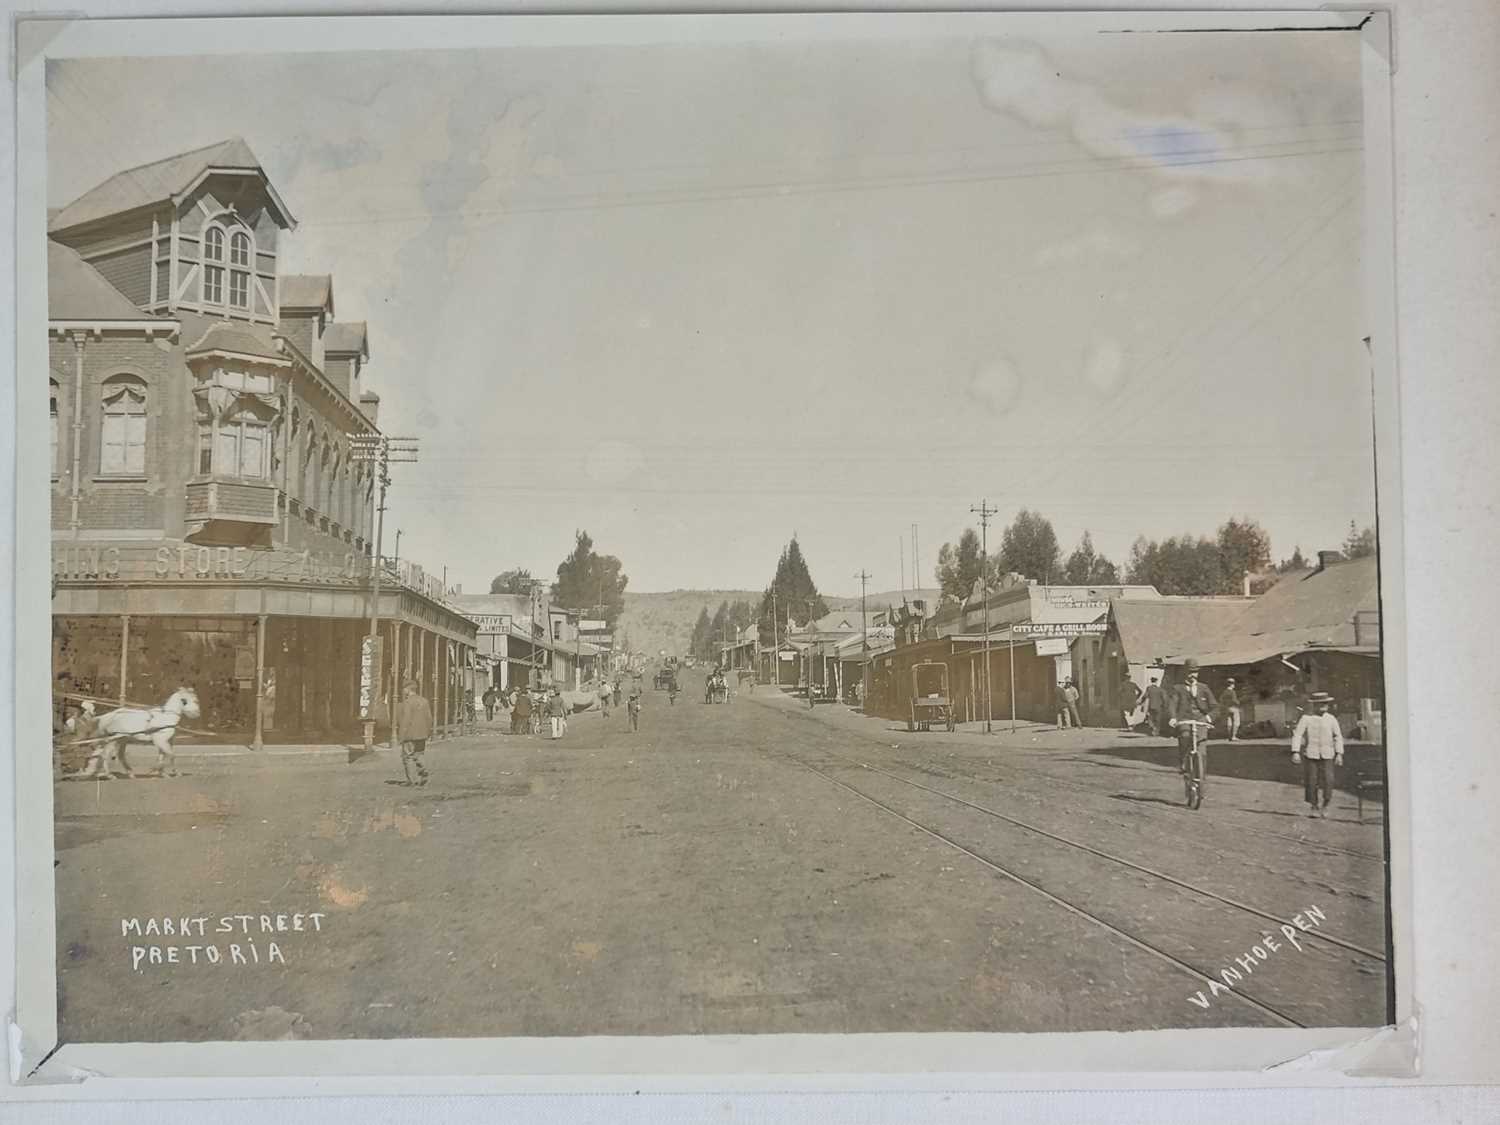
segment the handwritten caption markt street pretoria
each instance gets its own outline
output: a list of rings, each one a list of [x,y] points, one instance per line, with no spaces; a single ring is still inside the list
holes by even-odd
[[[121,933],[124,938],[178,938],[172,943],[131,944],[130,951],[132,971],[144,973],[148,966],[185,964],[230,965],[287,964],[280,940],[273,935],[321,933],[321,922],[327,915],[322,912],[283,914],[233,914],[216,917],[198,916],[121,918]],[[190,939],[208,939],[212,939],[189,944]]]

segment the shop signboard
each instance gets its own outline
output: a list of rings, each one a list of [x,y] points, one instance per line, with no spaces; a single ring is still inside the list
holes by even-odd
[[[379,688],[383,680],[383,638],[366,636],[361,641],[359,689],[359,718],[365,721],[376,721],[379,707]]]
[[[468,614],[469,619],[477,625],[479,633],[483,634],[496,633],[508,633],[512,621],[511,614]]]
[[[178,542],[123,545],[96,545],[57,543],[53,545],[53,574],[59,582],[100,581],[137,583],[214,581],[221,582],[252,582],[279,581],[350,585],[364,584],[370,563],[363,555],[353,552],[309,551],[239,547],[211,547]]]
[[[1035,642],[1035,653],[1040,656],[1054,656],[1066,654],[1070,648],[1068,639],[1059,637],[1039,639]]]
[[[1020,623],[1010,627],[1017,637],[1048,638],[1073,638],[1090,635],[1103,635],[1107,630],[1107,621],[1081,623]]]

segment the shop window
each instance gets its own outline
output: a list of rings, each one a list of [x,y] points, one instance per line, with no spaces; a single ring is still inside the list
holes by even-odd
[[[100,472],[105,475],[143,475],[145,471],[146,419],[146,388],[143,381],[132,376],[116,375],[104,382]]]

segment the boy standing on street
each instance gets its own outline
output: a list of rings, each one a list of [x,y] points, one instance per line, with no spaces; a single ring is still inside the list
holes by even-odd
[[[1121,685],[1121,700],[1123,724],[1122,729],[1126,731],[1133,730],[1132,714],[1136,711],[1141,699],[1141,691],[1126,671],[1123,677]]]
[[[640,684],[636,683],[631,692],[628,702],[628,713],[630,729],[633,732],[638,731],[640,713],[642,706],[642,690]]]
[[[1241,710],[1236,688],[1236,680],[1232,677],[1227,680],[1219,699],[1230,741],[1237,741],[1237,736],[1241,721]]]
[[[427,700],[421,696],[415,681],[408,681],[404,689],[404,695],[398,711],[398,726],[402,742],[402,763],[407,785],[413,785],[412,771],[414,765],[417,778],[414,785],[421,787],[428,783],[428,775],[423,758],[426,741],[431,737],[433,726],[431,707]]]

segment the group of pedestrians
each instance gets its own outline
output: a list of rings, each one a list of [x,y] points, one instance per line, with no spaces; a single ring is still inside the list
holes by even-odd
[[[1124,729],[1132,730],[1144,719],[1153,736],[1172,731],[1178,737],[1181,764],[1185,767],[1193,741],[1188,719],[1212,723],[1216,718],[1228,731],[1228,742],[1238,742],[1242,713],[1235,678],[1229,677],[1218,697],[1199,678],[1199,662],[1190,658],[1183,664],[1184,681],[1168,691],[1162,688],[1159,675],[1151,675],[1143,693],[1127,675],[1122,685]],[[1344,738],[1338,718],[1332,714],[1333,697],[1327,692],[1314,692],[1308,699],[1310,710],[1301,714],[1291,737],[1292,763],[1302,767],[1305,800],[1309,808],[1309,816],[1324,818],[1331,803],[1335,768],[1343,765]]]
[[[1171,728],[1171,710],[1173,696],[1162,687],[1160,674],[1151,674],[1144,692],[1126,673],[1121,683],[1122,729],[1130,732],[1144,722],[1152,735],[1160,737]],[[1211,717],[1215,717],[1227,729],[1229,742],[1238,741],[1242,713],[1234,677],[1226,679],[1224,689],[1214,701]],[[1190,669],[1195,681],[1199,670],[1197,662],[1189,659],[1184,666],[1184,679]]]

